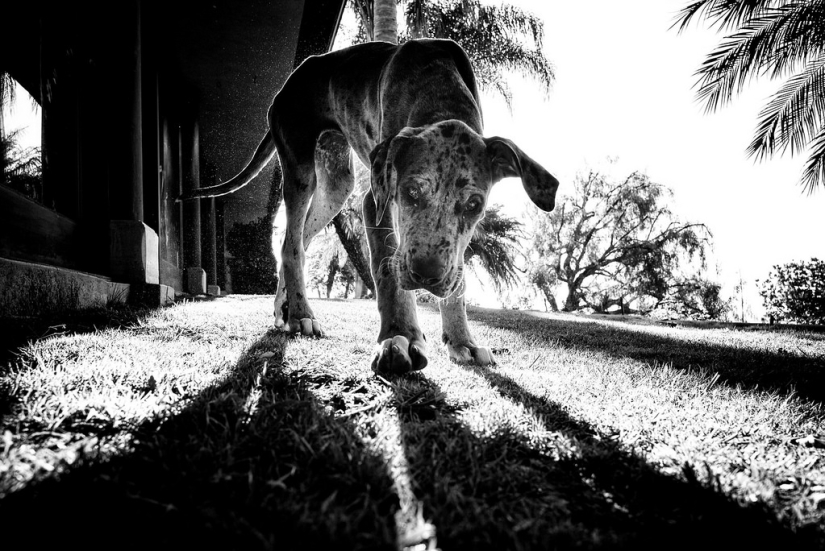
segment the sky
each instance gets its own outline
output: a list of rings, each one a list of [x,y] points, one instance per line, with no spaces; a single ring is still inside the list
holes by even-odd
[[[638,169],[675,191],[673,210],[683,219],[707,224],[714,236],[714,255],[725,294],[730,297],[740,277],[746,282],[746,297],[757,317],[763,309],[753,281],[766,278],[773,265],[825,256],[825,188],[808,196],[798,184],[805,156],[756,162],[744,153],[755,131],[759,110],[782,82],[755,82],[727,106],[709,115],[695,98],[695,72],[722,36],[696,22],[681,34],[670,28],[678,11],[687,4],[686,0],[582,0],[575,2],[540,0],[509,0],[513,4],[535,13],[545,24],[544,54],[555,66],[556,81],[546,102],[529,80],[514,81],[514,107],[510,114],[500,99],[484,95],[485,134],[507,136],[561,180],[560,195],[565,193],[577,172],[591,166],[603,166],[607,157],[618,157],[614,172],[618,178]],[[519,180],[498,183],[489,201],[508,204],[508,210],[518,213]]]
[[[725,296],[733,296],[733,287],[741,278],[746,284],[746,299],[757,318],[763,310],[753,281],[766,278],[773,265],[825,256],[825,188],[807,196],[798,182],[805,156],[776,158],[758,163],[746,156],[761,107],[781,83],[756,81],[729,105],[709,115],[695,98],[695,71],[722,36],[696,23],[680,34],[670,29],[675,17],[688,0],[580,0],[572,3],[550,0],[508,0],[512,4],[535,13],[544,23],[544,52],[555,68],[556,81],[547,99],[533,82],[514,76],[512,112],[496,95],[482,94],[486,136],[507,136],[561,180],[560,195],[570,191],[575,174],[590,167],[605,167],[607,158],[618,158],[611,171],[618,179],[637,169],[674,190],[673,210],[684,220],[707,224],[714,236],[714,261]],[[520,216],[528,202],[518,180],[508,178],[495,186],[489,202],[503,204],[509,214]],[[494,307],[500,303],[488,286],[472,282],[467,293],[472,302]],[[24,124],[30,109],[24,103],[7,120],[9,126]],[[29,139],[37,141],[39,126],[35,123],[28,132]]]

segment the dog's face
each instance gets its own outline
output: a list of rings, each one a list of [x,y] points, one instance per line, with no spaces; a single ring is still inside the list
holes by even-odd
[[[461,121],[452,120],[418,128],[406,128],[397,136],[378,145],[371,154],[372,172],[372,191],[376,202],[378,222],[389,209],[399,244],[391,263],[401,288],[407,290],[422,288],[440,297],[449,296],[460,284],[463,271],[463,255],[477,225],[483,216],[489,193],[494,183],[506,176],[520,176],[529,195],[539,208],[548,211],[553,209],[558,181],[518,149],[513,143],[501,138],[483,138]]]

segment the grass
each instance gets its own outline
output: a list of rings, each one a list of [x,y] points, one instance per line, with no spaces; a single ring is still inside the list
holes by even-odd
[[[662,326],[633,320],[474,309],[470,317],[477,339],[499,349],[499,366],[486,368],[452,365],[439,345],[439,316],[431,306],[423,306],[419,317],[431,344],[429,366],[421,373],[390,379],[376,377],[369,369],[378,320],[374,302],[315,301],[313,305],[329,336],[321,340],[287,337],[271,329],[270,297],[229,297],[207,302],[186,303],[154,312],[115,312],[108,323],[69,325],[30,342],[0,370],[0,517],[37,547],[67,544],[85,533],[84,548],[351,549],[535,549],[822,548],[825,544],[825,334],[808,331]]]

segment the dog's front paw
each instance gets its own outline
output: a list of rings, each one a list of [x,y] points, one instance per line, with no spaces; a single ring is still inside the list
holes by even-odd
[[[300,319],[290,318],[288,322],[283,325],[283,331],[291,333],[300,334],[304,336],[315,337],[323,337],[324,335],[319,323],[317,320],[310,318],[302,318]]]
[[[483,366],[497,365],[492,352],[489,348],[470,345],[452,345],[448,344],[447,347],[450,359],[456,363],[467,364],[473,364]]]
[[[378,345],[375,356],[372,362],[372,369],[375,373],[382,374],[388,373],[397,374],[402,374],[422,369],[428,364],[425,343],[416,339],[410,340],[403,336],[398,335],[383,341]]]

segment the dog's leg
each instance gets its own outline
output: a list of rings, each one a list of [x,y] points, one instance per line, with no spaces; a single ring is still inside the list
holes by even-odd
[[[315,152],[315,166],[317,185],[306,219],[304,229],[304,239],[305,251],[311,241],[334,217],[341,209],[347,199],[354,189],[355,183],[349,144],[342,133],[330,130],[322,133],[318,139]]]
[[[365,195],[363,203],[363,212],[370,252],[370,266],[375,284],[378,307],[381,319],[381,325],[378,341],[379,345],[372,363],[372,370],[378,373],[403,373],[424,368],[427,364],[426,345],[424,336],[418,325],[414,292],[400,289],[394,272],[390,264],[393,254],[397,247],[397,239],[392,227],[391,214],[386,212],[380,224],[376,221],[376,205],[371,191]]]
[[[454,361],[460,363],[474,363],[478,365],[495,365],[495,360],[489,348],[478,346],[470,333],[467,321],[465,299],[465,285],[463,273],[459,288],[450,296],[439,301],[439,306],[442,319],[442,339],[447,348],[450,358]]]
[[[314,162],[295,164],[288,161],[282,163],[287,225],[282,251],[283,275],[282,281],[285,286],[289,304],[289,315],[283,326],[284,331],[299,333],[308,336],[322,336],[322,331],[307,301],[304,277],[304,266],[305,256],[304,237],[305,219],[316,184],[316,180]]]
[[[317,185],[305,218],[303,230],[304,251],[307,250],[312,240],[332,219],[340,210],[346,200],[353,191],[355,184],[350,147],[342,133],[335,131],[325,131],[318,138],[315,153],[315,173]],[[288,319],[287,292],[283,260],[280,264],[280,277],[274,305],[275,322],[277,327],[285,326]]]

